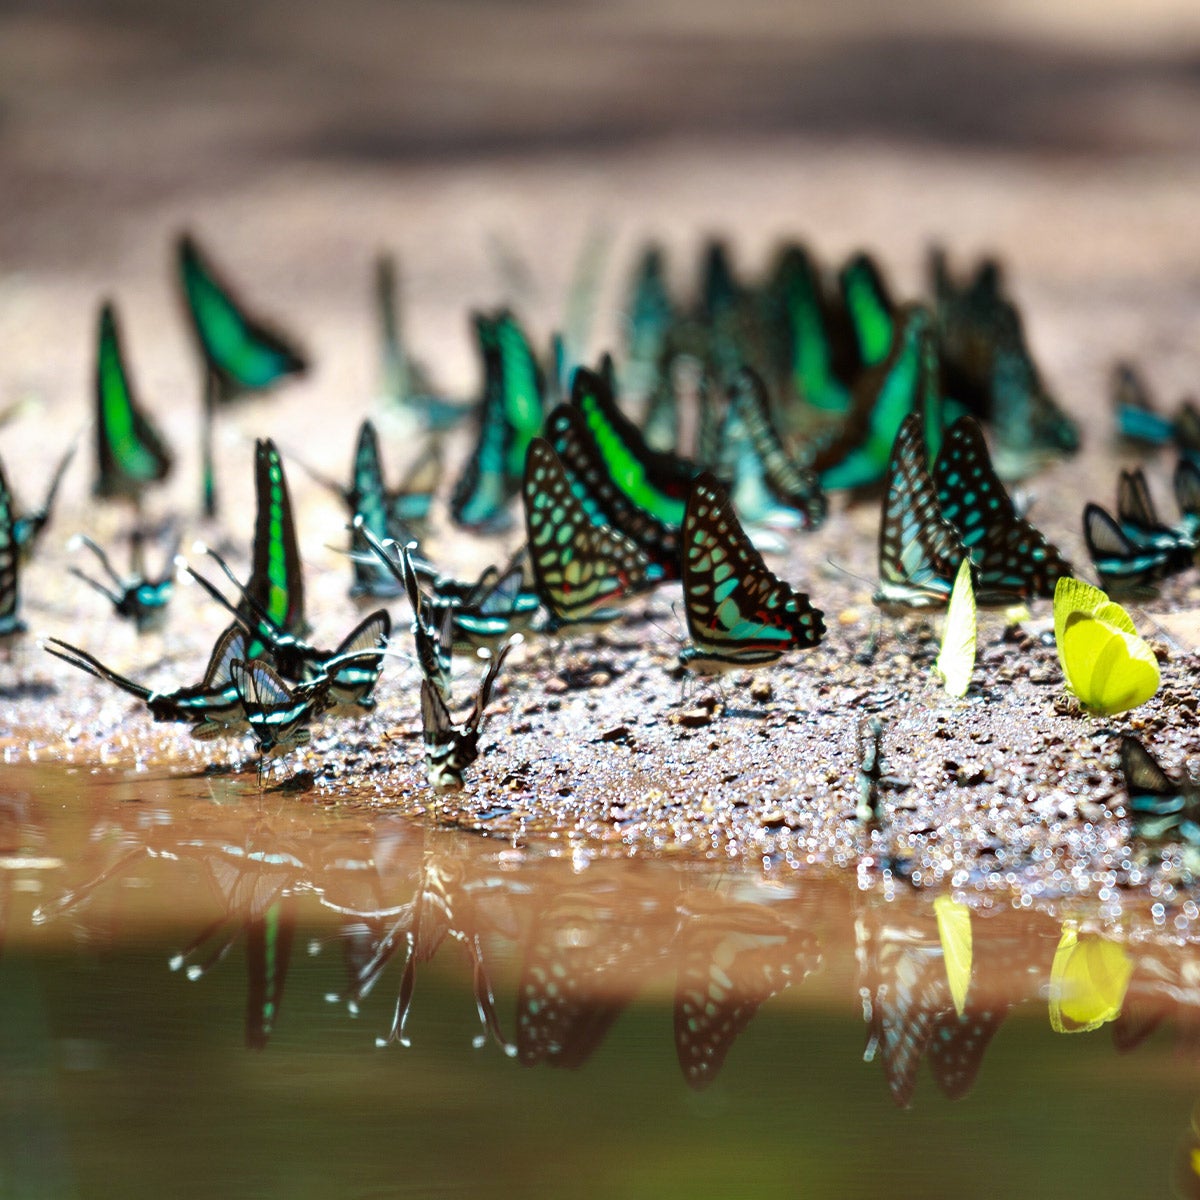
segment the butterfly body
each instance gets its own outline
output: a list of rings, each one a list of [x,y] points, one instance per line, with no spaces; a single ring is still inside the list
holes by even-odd
[[[328,680],[323,678],[317,686],[301,685],[291,688],[270,665],[257,659],[249,661],[237,660],[230,664],[233,681],[244,712],[262,759],[278,757],[293,748],[307,743],[311,736],[308,725],[323,708],[328,692]]]
[[[147,577],[142,550],[143,535],[138,531],[131,537],[131,570],[126,577],[117,573],[103,549],[87,535],[77,535],[77,540],[93,552],[110,581],[111,587],[99,582],[72,565],[70,572],[109,600],[119,617],[132,621],[139,634],[160,630],[165,623],[168,605],[174,593],[174,560],[180,542],[177,536],[167,556],[165,574],[153,580]]]
[[[797,592],[772,574],[743,531],[720,484],[707,472],[694,481],[683,526],[683,583],[685,612],[692,645],[680,653],[680,663],[699,674],[715,674],[770,664],[790,650],[816,646],[825,632],[821,612],[811,606],[806,595]]]

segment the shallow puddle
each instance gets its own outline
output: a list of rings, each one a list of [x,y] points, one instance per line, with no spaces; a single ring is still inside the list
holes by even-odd
[[[253,776],[175,778],[8,768],[0,817],[5,936],[0,978],[4,1196],[744,1195],[1079,1196],[1194,1194],[1192,1109],[1200,1094],[1200,952],[1169,941],[1170,922],[1101,923],[1094,910],[1052,914],[999,898],[982,906],[855,877],[733,873],[700,863],[598,860],[378,815],[350,815],[254,788]]]

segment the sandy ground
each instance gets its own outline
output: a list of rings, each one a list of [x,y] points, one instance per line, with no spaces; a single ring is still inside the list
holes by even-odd
[[[32,504],[49,464],[88,420],[92,325],[101,296],[118,297],[136,381],[184,461],[156,512],[195,513],[198,378],[169,274],[172,235],[195,227],[254,302],[299,332],[317,364],[311,378],[239,413],[221,429],[226,526],[189,532],[249,541],[251,436],[267,433],[335,474],[345,469],[358,419],[380,409],[368,269],[381,245],[400,255],[411,341],[449,390],[473,390],[467,309],[515,299],[540,337],[557,322],[577,248],[598,227],[613,235],[596,350],[619,330],[623,281],[642,238],[662,238],[681,287],[705,233],[727,233],[746,272],[756,271],[781,235],[802,235],[830,262],[861,245],[877,250],[902,296],[920,293],[925,249],[936,238],[963,264],[984,249],[1002,254],[1048,380],[1087,431],[1083,455],[1033,480],[1035,521],[1078,563],[1082,500],[1112,501],[1117,467],[1104,382],[1114,355],[1134,355],[1169,402],[1195,382],[1200,254],[1195,232],[1198,25],[1190,6],[1161,3],[1133,28],[1118,8],[1005,6],[966,16],[934,4],[918,6],[907,28],[866,23],[864,8],[782,25],[756,4],[738,15],[654,6],[383,6],[364,2],[352,9],[302,8],[288,21],[270,4],[204,24],[169,7],[0,15],[0,403],[22,402],[21,416],[0,432],[0,451],[20,496]],[[545,834],[581,852],[657,851],[784,863],[854,864],[864,848],[853,825],[861,719],[881,715],[888,771],[908,786],[891,794],[884,851],[911,859],[919,881],[1113,897],[1117,881],[1172,899],[1170,883],[1130,865],[1123,826],[1102,809],[1117,792],[1114,732],[1137,729],[1173,770],[1195,749],[1192,656],[1186,642],[1165,640],[1162,692],[1138,713],[1103,724],[1068,712],[1052,647],[985,622],[975,686],[965,703],[948,702],[928,677],[934,642],[914,624],[891,625],[872,669],[852,661],[870,632],[877,508],[838,505],[824,530],[796,541],[777,569],[810,592],[831,626],[826,644],[767,674],[769,699],[735,678],[710,725],[680,727],[680,684],[669,671],[681,627],[667,590],[579,659],[568,682],[536,647],[512,664],[470,789],[440,817],[520,835]],[[82,763],[206,762],[213,749],[159,736],[126,699],[53,662],[34,645],[39,635],[65,636],[149,683],[192,681],[222,620],[185,589],[163,640],[137,640],[65,572],[68,536],[83,528],[108,541],[128,518],[90,505],[87,451],[68,477],[61,511],[26,581],[31,636],[3,668],[8,760],[68,757]],[[418,754],[415,669],[399,660],[386,673],[376,719],[335,729],[296,759],[322,800],[427,812]],[[295,477],[317,638],[331,645],[351,623],[337,505]],[[440,564],[465,574],[502,551],[439,527],[429,547]],[[1145,616],[1198,606],[1192,582],[1173,583]],[[521,287],[496,267],[496,244],[511,246],[529,268]],[[398,470],[412,446],[384,417],[385,453]],[[1147,471],[1165,509],[1171,463],[1152,460]]]

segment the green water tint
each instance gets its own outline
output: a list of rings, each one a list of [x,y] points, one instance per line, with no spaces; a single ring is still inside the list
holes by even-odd
[[[14,768],[3,813],[11,838],[1,879],[5,943],[0,969],[0,1062],[29,1085],[9,1094],[7,1127],[23,1131],[0,1151],[7,1188],[28,1194],[154,1196],[250,1195],[387,1193],[389,1188],[471,1195],[862,1195],[886,1185],[893,1195],[1163,1195],[1190,1160],[1196,1080],[1189,1060],[1174,1058],[1172,1024],[1186,1037],[1200,1013],[1200,949],[1179,945],[1147,914],[1108,924],[1085,902],[1063,917],[976,894],[971,908],[896,883],[895,893],[775,862],[770,872],[737,872],[713,863],[549,857],[511,835],[512,813],[494,813],[495,839],[378,816],[344,815],[223,777],[186,779]],[[58,1148],[47,1159],[27,1153],[30,1137]],[[1121,1114],[1107,1114],[1097,1095],[1120,1095]],[[411,1048],[375,1047],[393,1029]]]
[[[139,502],[145,488],[164,479],[172,468],[173,454],[136,400],[124,361],[116,314],[113,304],[105,303],[100,311],[97,340],[96,381],[96,419],[95,424],[97,467],[94,494],[103,498],[122,497]]]

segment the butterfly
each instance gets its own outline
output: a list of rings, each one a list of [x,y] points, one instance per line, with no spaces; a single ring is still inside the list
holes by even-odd
[[[68,567],[70,573],[84,582],[111,602],[118,616],[133,622],[139,634],[160,630],[166,620],[168,604],[174,593],[174,561],[179,549],[180,538],[177,534],[167,556],[163,575],[154,579],[148,577],[144,561],[143,534],[138,529],[131,537],[130,573],[126,576],[119,575],[103,549],[90,536],[79,534],[73,540],[86,547],[94,554],[110,582],[109,586],[89,576],[75,566]]]
[[[441,447],[435,442],[429,443],[396,491],[387,490],[384,480],[378,437],[374,423],[368,419],[360,424],[349,485],[345,486],[307,466],[302,468],[318,482],[341,498],[346,505],[351,519],[361,518],[361,525],[379,540],[390,539],[402,545],[413,539],[415,530],[427,520],[441,471]],[[391,573],[368,552],[368,545],[357,525],[352,528],[351,558],[354,574],[351,597],[367,595],[383,598],[396,597],[402,590]]]
[[[308,366],[306,357],[293,341],[247,314],[230,289],[222,280],[192,235],[185,233],[177,241],[177,255],[179,276],[194,335],[207,365],[219,382],[216,399],[226,402],[245,394],[264,389],[290,376],[304,374]]]
[[[217,638],[200,683],[166,692],[153,691],[114,671],[80,648],[57,639],[48,639],[44,646],[48,653],[93,676],[112,684],[143,702],[155,721],[191,724],[191,734],[201,740],[234,734],[246,728],[242,705],[233,681],[232,663],[243,658],[245,651],[245,633],[236,625],[231,625]]]
[[[1161,675],[1154,653],[1140,637],[1127,613],[1101,590],[1066,575],[1059,580],[1054,593],[1054,625],[1058,655],[1068,687],[1087,712],[1108,716],[1134,708],[1150,699],[1158,690]]]
[[[1103,508],[1090,502],[1084,509],[1083,526],[1086,544],[1103,586],[1111,590],[1149,589],[1160,580],[1188,569],[1193,562],[1197,543],[1188,534],[1167,527],[1159,520],[1143,472],[1122,471],[1119,476],[1117,518],[1115,522]]]
[[[1110,392],[1119,435],[1132,442],[1153,446],[1167,445],[1173,438],[1174,424],[1156,412],[1150,391],[1138,367],[1127,360],[1114,363],[1110,376]]]
[[[443,609],[439,624],[435,627],[426,623],[425,614],[427,606],[421,592],[410,558],[409,550],[406,546],[400,548],[400,561],[406,589],[413,615],[412,627],[418,663],[424,679],[431,684],[442,701],[448,704],[450,695],[453,646],[452,623],[452,609]]]
[[[665,523],[641,506],[636,499],[637,490],[627,487],[628,476],[618,477],[612,474],[580,410],[568,405],[559,405],[546,420],[546,436],[570,477],[575,494],[593,522],[606,524],[630,538],[663,573],[664,580],[679,578],[679,526]],[[584,370],[576,372],[576,388]]]
[[[364,618],[333,651],[319,650],[283,629],[252,599],[220,555],[210,548],[206,551],[242,595],[243,604],[250,608],[248,617],[192,566],[187,567],[188,574],[219,604],[233,615],[246,634],[251,646],[260,648],[259,655],[269,655],[270,663],[283,678],[298,685],[326,685],[328,693],[324,707],[342,713],[373,709],[373,691],[380,674],[391,627],[390,617],[386,610],[380,609]]]
[[[436,395],[426,370],[409,354],[402,335],[399,308],[396,261],[392,255],[385,253],[376,258],[374,280],[374,295],[381,337],[383,372],[383,394],[418,423],[435,430],[446,430],[457,424],[469,414],[471,406]]]
[[[19,616],[19,591],[20,557],[15,525],[16,521],[13,498],[2,464],[0,464],[0,639],[8,639],[26,631],[26,626]]]
[[[956,529],[941,514],[934,485],[928,468],[925,439],[922,430],[922,413],[911,413],[902,422],[893,447],[882,508],[879,544],[880,588],[873,601],[884,610],[933,607],[948,603],[965,551]]]
[[[1200,848],[1200,791],[1188,777],[1179,782],[1170,777],[1145,747],[1136,738],[1126,735],[1121,739],[1120,760],[1126,788],[1132,836],[1151,845],[1160,845],[1178,841],[1191,848]]]
[[[1056,582],[1073,571],[1057,550],[1028,522],[1017,516],[1011,500],[995,472],[981,431],[974,419],[966,415],[954,423],[946,433],[943,447],[934,465],[933,476],[942,516],[954,526],[979,572],[978,601],[985,606],[1052,596]]]
[[[814,972],[822,961],[817,937],[793,927],[763,906],[747,903],[727,903],[714,912],[687,912],[674,947],[678,961],[673,1009],[675,1050],[686,1081],[696,1091],[712,1085],[733,1045],[764,1002]]]
[[[308,632],[305,616],[303,570],[299,554],[289,490],[280,453],[272,439],[257,439],[255,461],[256,516],[252,548],[252,568],[239,612],[252,621],[255,611],[264,615],[279,631],[301,638]],[[252,642],[250,658],[259,656],[260,648]]]
[[[507,521],[506,504],[519,491],[528,443],[541,432],[544,412],[544,379],[526,335],[511,313],[504,309],[494,317],[475,314],[476,333],[484,361],[484,391],[478,410],[478,426],[475,446],[451,496],[451,514],[456,523],[470,529],[498,528]]]
[[[958,570],[947,613],[940,652],[934,666],[934,671],[944,683],[945,689],[950,696],[962,698],[968,690],[975,661],[977,632],[976,607],[972,583],[970,559],[964,555]]]
[[[996,468],[1004,478],[1021,478],[1048,456],[1073,455],[1079,448],[1079,426],[1066,415],[1045,386],[1027,345],[1019,311],[1004,293],[1001,269],[994,259],[982,260],[972,281],[960,288],[949,274],[943,254],[936,250],[932,258],[943,390],[981,419],[990,421],[996,436]]]
[[[675,318],[675,307],[666,278],[664,250],[659,244],[648,244],[642,251],[629,287],[623,322],[626,365],[622,380],[636,392],[649,392],[658,374],[668,331]]]
[[[896,307],[878,265],[870,255],[859,251],[844,264],[839,273],[839,282],[842,299],[854,329],[861,364],[868,368],[882,364],[887,358],[892,347],[895,327],[898,316]]]
[[[844,305],[826,294],[819,267],[808,250],[798,243],[787,243],[780,250],[761,294],[760,303],[768,333],[768,352],[773,372],[785,387],[784,391],[812,408],[842,414],[850,404],[848,381],[860,369],[855,334]]]
[[[100,310],[96,367],[96,436],[97,472],[93,492],[100,498],[123,497],[139,504],[145,488],[166,478],[172,468],[174,455],[137,401],[126,369],[115,308],[111,303],[105,303]]]
[[[63,477],[75,454],[76,444],[72,443],[61,457],[52,475],[43,503],[38,509],[17,514],[13,520],[13,536],[22,562],[29,561],[37,541],[48,526]]]
[[[520,635],[506,643],[492,658],[484,675],[474,704],[465,722],[456,727],[451,720],[447,704],[429,678],[423,678],[421,684],[421,709],[426,762],[427,781],[435,792],[459,790],[464,786],[464,773],[480,755],[479,741],[486,718],[486,711],[497,676],[510,649]]]
[[[704,473],[693,484],[683,524],[683,589],[686,619],[693,645],[680,652],[681,664],[701,674],[717,674],[728,670],[753,668],[775,662],[787,651],[818,645],[825,631],[821,612],[811,606],[806,595],[795,591],[771,573],[742,529],[723,489],[711,474]]]
[[[278,757],[293,748],[307,743],[312,736],[307,725],[325,709],[330,680],[325,675],[315,682],[292,687],[267,663],[260,659],[247,661],[235,660],[230,665],[235,688],[262,759]]]
[[[979,987],[975,981],[980,972],[979,949],[966,957],[964,931],[970,929],[969,913],[964,923],[961,913],[940,922],[936,938],[916,923],[904,926],[886,920],[882,911],[870,910],[857,918],[856,929],[861,976],[860,989],[868,1032],[864,1061],[881,1058],[892,1099],[902,1109],[911,1105],[921,1060],[926,1057],[938,1088],[951,1099],[960,1099],[970,1091],[982,1065],[983,1055],[1015,999],[997,986]]]
[[[739,469],[734,488],[735,505],[752,522],[756,520],[737,499],[749,480],[758,480],[757,492],[767,491],[774,506],[782,505],[798,516],[798,523],[804,528],[815,529],[823,522],[827,513],[827,502],[816,475],[793,461],[787,453],[771,419],[767,391],[761,377],[751,367],[743,367],[734,377],[729,388],[729,404],[722,441],[725,457],[734,456]]]
[[[825,490],[853,489],[877,483],[884,478],[897,433],[905,417],[923,404],[929,412],[940,412],[936,373],[936,353],[930,316],[924,308],[914,306],[897,315],[897,330],[886,358],[859,376],[855,384],[851,406],[836,434],[814,441],[807,465],[818,474]]]
[[[1183,535],[1193,538],[1200,536],[1200,467],[1189,457],[1181,456],[1177,464],[1173,479],[1173,489],[1181,514],[1181,519],[1178,528]]]
[[[604,606],[621,602],[655,586],[662,577],[633,541],[615,529],[594,523],[574,493],[562,464],[549,443],[539,437],[530,443],[523,487],[528,550],[536,589],[549,615],[544,631],[553,633],[568,627],[610,620],[614,614]]]

